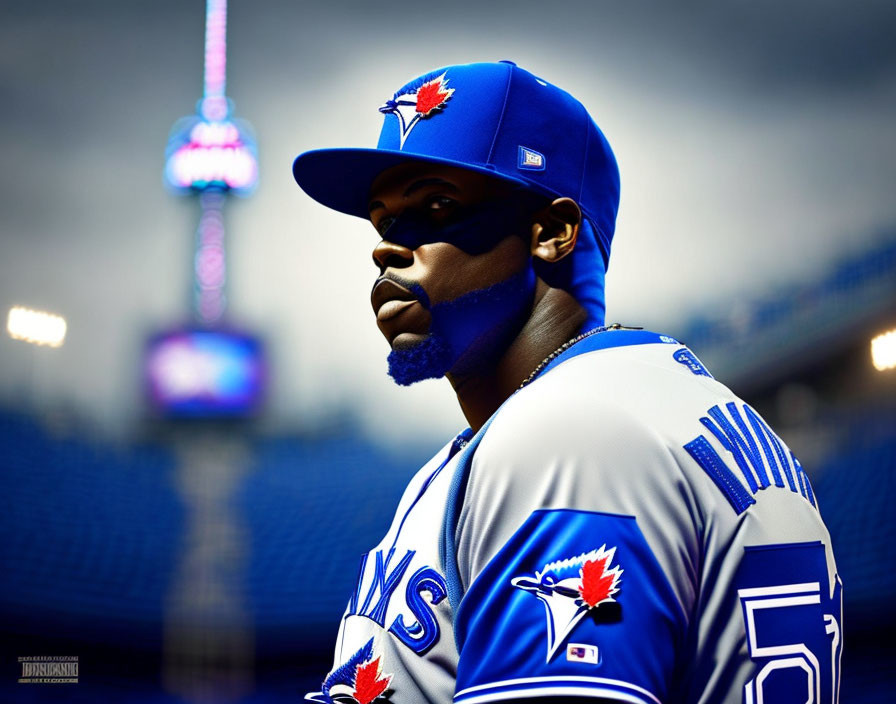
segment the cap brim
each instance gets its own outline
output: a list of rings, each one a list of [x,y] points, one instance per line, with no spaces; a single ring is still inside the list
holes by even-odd
[[[535,184],[505,175],[486,165],[476,165],[445,159],[392,150],[352,148],[335,148],[314,150],[302,153],[293,162],[293,174],[296,182],[311,198],[334,210],[366,219],[369,214],[369,198],[371,185],[378,175],[387,169],[404,163],[415,162],[452,166],[487,175],[512,184],[532,188]]]

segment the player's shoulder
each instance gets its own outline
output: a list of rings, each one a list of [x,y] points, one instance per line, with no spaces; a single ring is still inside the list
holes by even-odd
[[[692,431],[699,417],[713,404],[735,400],[734,394],[715,379],[692,351],[672,338],[651,333],[657,341],[637,344],[623,344],[583,351],[564,360],[507,400],[492,421],[490,445],[511,435],[519,442],[533,433],[533,438],[546,438],[549,431],[563,437],[584,433],[594,439],[622,434],[644,440],[676,443]]]
[[[554,392],[570,398],[570,391],[580,390],[576,400],[582,401],[594,395],[609,399],[617,406],[655,405],[659,399],[670,409],[696,396],[731,395],[731,391],[717,380],[691,349],[669,336],[649,332],[650,337],[641,342],[583,349],[580,353],[569,357],[537,381],[546,393]]]
[[[667,478],[680,472],[680,453],[674,452],[700,431],[700,418],[709,403],[734,396],[707,373],[695,374],[694,368],[704,369],[694,354],[669,337],[670,342],[623,345],[588,350],[567,359],[512,396],[494,416],[475,454],[474,469],[481,467],[493,477],[504,477],[509,482],[524,482],[538,478],[574,476],[577,481],[615,483],[637,486],[640,481],[651,485],[660,474]],[[676,360],[688,352],[689,365]]]
[[[531,486],[552,486],[544,500],[557,497],[557,487],[569,487],[568,499],[572,505],[592,506],[592,500],[583,497],[601,497],[596,509],[641,515],[652,500],[675,502],[699,524],[698,515],[710,511],[724,498],[715,491],[711,480],[686,448],[706,431],[704,420],[720,407],[727,413],[729,403],[742,410],[744,405],[728,388],[717,382],[689,349],[669,337],[670,342],[659,341],[585,351],[562,362],[511,397],[493,418],[473,458],[470,488],[483,490],[484,495],[514,491],[531,496]]]
[[[637,349],[615,348],[589,351],[566,360],[509,399],[490,422],[472,458],[458,529],[461,544],[470,546],[463,554],[472,560],[471,575],[524,523],[546,511],[575,521],[577,516],[590,516],[599,521],[632,521],[667,574],[674,575],[678,593],[690,593],[686,578],[674,571],[685,555],[690,566],[699,552],[699,538],[704,512],[703,502],[695,493],[693,472],[680,464],[688,458],[674,450],[700,430],[699,412],[690,413],[689,428],[668,404],[658,413],[666,392],[656,388],[665,375],[679,375],[676,367],[663,368],[662,357],[684,346],[661,343],[648,355],[640,344]]]

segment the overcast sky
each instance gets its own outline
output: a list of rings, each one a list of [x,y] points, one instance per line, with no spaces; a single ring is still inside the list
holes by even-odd
[[[593,1],[422,3],[231,1],[228,31],[228,94],[258,134],[261,181],[256,194],[227,204],[230,315],[234,323],[267,336],[274,367],[271,414],[284,424],[311,424],[319,416],[355,408],[370,431],[397,439],[408,432],[438,436],[464,425],[446,381],[396,389],[385,375],[386,344],[375,327],[368,300],[375,238],[369,225],[328,211],[307,198],[291,180],[290,164],[296,154],[312,147],[374,145],[382,122],[376,108],[408,79],[441,65],[508,58],[579,97],[605,132],[621,164],[622,200],[608,283],[608,319],[672,332],[695,312],[714,310],[818,274],[838,258],[866,247],[896,222],[896,158],[896,6],[888,2],[617,3]],[[63,349],[38,351],[4,337],[0,341],[0,397],[13,402],[21,393],[83,409],[108,428],[140,418],[139,351],[145,334],[190,319],[190,266],[199,206],[165,191],[161,178],[167,134],[175,119],[193,112],[202,90],[204,1],[0,2],[0,307],[19,304],[61,312],[69,321],[69,336]]]

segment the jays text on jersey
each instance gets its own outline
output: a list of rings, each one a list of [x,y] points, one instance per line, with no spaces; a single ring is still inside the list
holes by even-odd
[[[797,459],[757,413],[711,376],[690,350],[669,337],[638,330],[609,330],[582,340],[552,362],[536,380],[509,398],[478,433],[462,432],[419,471],[406,490],[387,536],[364,557],[337,638],[334,667],[307,701],[408,704],[454,702],[466,704],[573,695],[644,704],[709,703],[836,702],[839,681],[841,589],[829,540],[808,480]]]

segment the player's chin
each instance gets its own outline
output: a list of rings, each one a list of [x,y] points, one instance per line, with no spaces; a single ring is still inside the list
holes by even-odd
[[[392,349],[406,351],[425,343],[429,337],[429,331],[425,333],[409,332],[400,332],[391,337],[386,336]]]
[[[417,341],[401,340],[402,347],[393,347],[388,357],[388,374],[399,385],[406,386],[427,379],[434,379],[443,377],[453,365],[454,361],[450,345],[438,335],[424,335]],[[404,346],[407,341],[409,345]]]
[[[408,349],[423,342],[429,336],[432,320],[430,312],[420,305],[412,305],[397,315],[383,319],[377,319],[377,326],[393,349]]]

